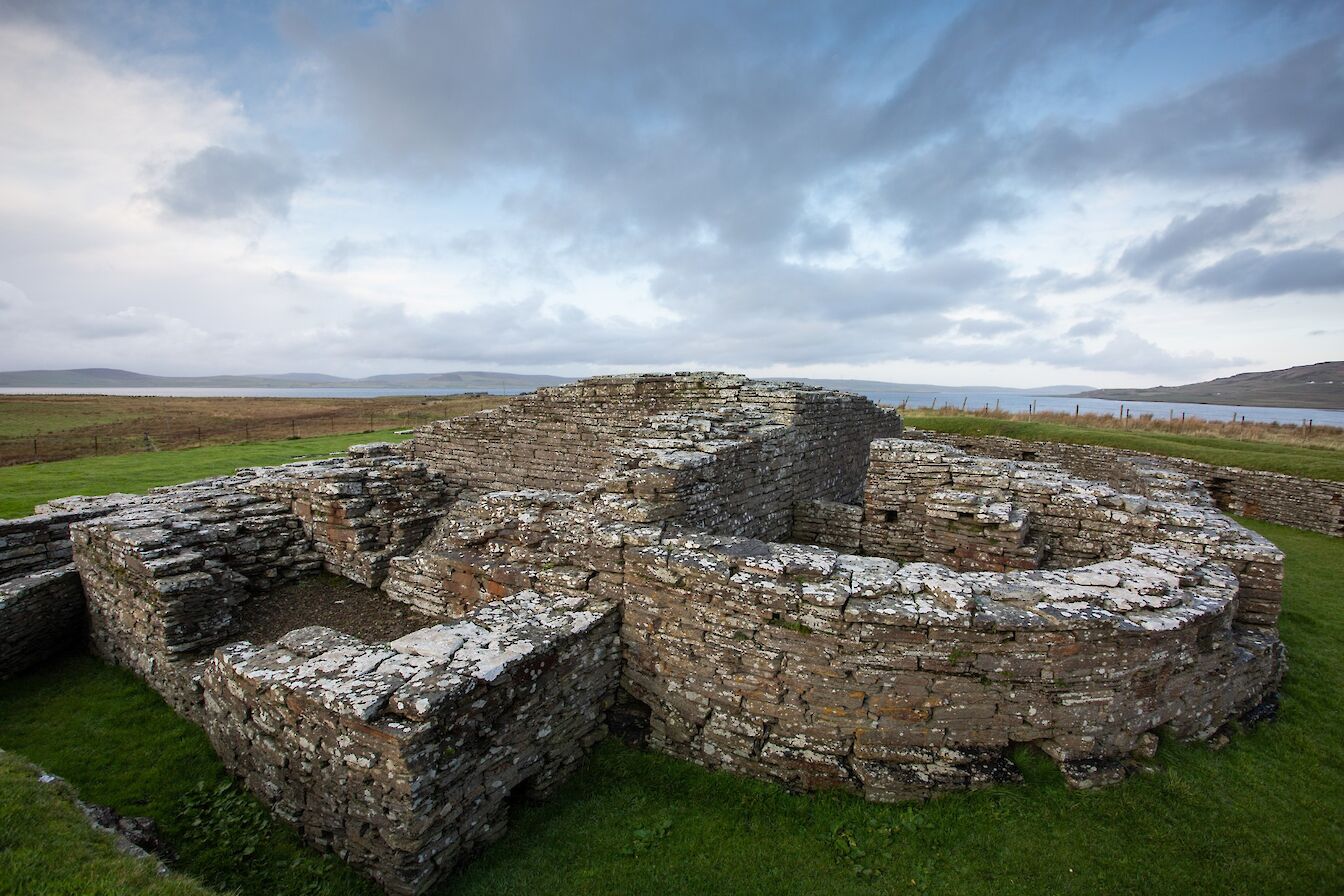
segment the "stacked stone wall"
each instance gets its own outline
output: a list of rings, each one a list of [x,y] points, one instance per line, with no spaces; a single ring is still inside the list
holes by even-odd
[[[474,488],[497,490],[535,488],[577,491],[595,480],[613,463],[617,449],[640,435],[649,416],[736,401],[745,378],[660,375],[618,377],[599,377],[560,387],[544,388],[516,397],[502,407],[429,424],[418,429],[409,449],[415,457]]]
[[[1225,562],[1240,578],[1238,621],[1247,625],[1274,626],[1282,600],[1282,553],[1265,539],[1219,514],[1187,479],[1163,470],[1141,469],[1149,495],[1192,497],[1194,504],[1120,493],[1106,484],[1075,479],[1048,465],[968,456],[959,449],[921,440],[880,440],[873,443],[864,500],[861,553],[903,560],[931,561],[970,571],[1068,567],[1127,556],[1133,544],[1160,543]]]
[[[1344,483],[1208,464],[1184,458],[1167,457],[1098,446],[1035,441],[1027,442],[998,436],[971,436],[918,430],[910,436],[948,444],[976,454],[1002,458],[1051,462],[1081,477],[1108,482],[1122,490],[1144,495],[1151,482],[1142,468],[1156,466],[1179,471],[1200,481],[1221,508],[1233,513],[1344,538]]]
[[[462,504],[406,565],[447,583],[439,599],[485,606],[518,589],[561,583],[622,602],[625,689],[651,708],[651,746],[711,766],[777,779],[798,787],[846,787],[876,799],[901,799],[986,782],[1009,772],[1002,753],[1011,743],[1036,742],[1067,766],[1119,762],[1144,736],[1163,725],[1182,736],[1200,736],[1258,703],[1277,683],[1282,653],[1273,634],[1236,624],[1240,584],[1226,565],[1166,546],[1126,543],[1124,556],[1074,569],[965,573],[937,564],[838,554],[824,549],[698,534],[667,523],[638,524],[601,517],[599,500],[536,491],[494,494],[475,504]]]
[[[870,439],[901,433],[900,415],[858,396],[720,374],[686,374],[666,376],[603,377],[525,395],[496,410],[428,425],[418,431],[409,451],[435,468],[473,489],[515,490],[525,488],[579,492],[597,483],[615,500],[626,499],[630,519],[676,519],[692,527],[780,538],[790,529],[793,503],[810,498],[852,499],[860,490]]]
[[[197,704],[200,652],[238,632],[236,610],[242,603],[278,584],[316,570],[321,564],[299,522],[287,507],[214,480],[162,492],[108,516],[72,525],[75,564],[82,580],[88,608],[90,641],[96,655],[137,672],[181,712],[193,713]]]
[[[1277,681],[1282,653],[1275,638],[1231,626],[1235,579],[1216,563],[1196,569],[1159,548],[1149,556],[1169,569],[1129,559],[1072,571],[953,575],[942,567],[840,555],[811,548],[770,547],[753,558],[748,545],[673,542],[633,553],[627,560],[622,640],[626,657],[623,685],[652,708],[651,746],[674,755],[803,788],[838,787],[860,791],[871,800],[919,798],[941,789],[977,786],[1013,774],[1002,756],[1012,743],[1037,743],[1070,770],[1119,762],[1160,725],[1184,736],[1200,736],[1258,703]],[[1136,604],[1106,603],[1109,588],[1150,595]]]
[[[79,577],[73,565],[68,563],[63,566],[22,575],[0,583],[0,679],[8,678],[77,643],[84,622],[84,599]]]
[[[34,515],[13,519],[0,519],[0,582],[32,573],[60,567],[71,562],[72,550],[69,528],[74,523],[103,515],[136,498],[126,495],[111,495],[98,498],[67,499],[40,506]],[[65,509],[68,501],[72,508]]]
[[[252,493],[287,504],[300,520],[327,570],[369,587],[378,587],[385,580],[390,558],[410,553],[421,543],[460,490],[421,463],[401,458],[389,443],[356,446],[349,451],[351,456],[244,472],[239,486]]]
[[[798,502],[794,507],[791,541],[831,548],[848,553],[856,553],[860,551],[863,510],[862,505],[826,500],[812,500]]]
[[[448,872],[461,857],[504,834],[510,795],[521,789],[540,797],[565,778],[605,731],[604,718],[614,696],[618,674],[617,614],[612,604],[526,593],[481,608],[458,623],[427,628],[386,645],[365,643],[325,628],[298,629],[268,648],[241,642],[221,649],[204,673],[206,728],[224,763],[281,816],[295,824],[308,843],[336,852],[395,894],[419,894]]]

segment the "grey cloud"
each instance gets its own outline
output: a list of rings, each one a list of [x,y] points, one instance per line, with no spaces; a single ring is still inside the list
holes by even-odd
[[[265,153],[234,150],[221,146],[210,146],[171,167],[163,183],[152,193],[167,212],[179,217],[197,219],[223,219],[253,215],[282,218],[287,216],[293,195],[305,179],[295,163],[282,157]]]
[[[966,318],[958,321],[956,328],[957,335],[978,338],[989,338],[1023,329],[1023,325],[1020,321],[1009,319],[998,319]]]
[[[1181,96],[1136,107],[1105,126],[1088,131],[1059,123],[1047,124],[1025,139],[1022,147],[1031,175],[1044,183],[1067,183],[1105,176],[1134,173],[1148,178],[1202,181],[1243,178],[1339,162],[1344,156],[1344,39],[1336,35],[1311,43],[1270,64],[1224,76]]]
[[[1065,333],[1066,337],[1076,338],[1093,337],[1107,334],[1115,330],[1116,322],[1114,318],[1103,316],[1099,316],[1080,321],[1072,325]]]
[[[1242,249],[1190,275],[1182,281],[1181,286],[1209,300],[1267,297],[1293,293],[1344,293],[1344,250],[1328,245],[1310,245],[1278,252],[1263,252],[1257,249]]]
[[[851,226],[844,221],[831,222],[808,219],[800,222],[794,244],[794,250],[804,255],[819,255],[842,251],[850,247],[852,240]]]
[[[1006,267],[997,261],[970,254],[956,253],[923,260],[895,269],[857,265],[840,269],[788,263],[763,258],[746,259],[722,250],[692,250],[660,258],[662,270],[650,283],[652,294],[673,310],[689,309],[727,319],[738,313],[762,312],[840,321],[853,321],[882,316],[940,312],[973,303],[981,298],[1002,302],[1012,290]]]
[[[1139,0],[1122,3],[1079,3],[1068,0],[1047,0],[1033,3],[989,2],[973,5],[942,32],[928,56],[886,102],[872,124],[884,146],[894,140],[909,143],[912,137],[942,132],[965,121],[979,121],[1000,96],[1025,74],[1042,70],[1068,52],[1113,52],[1130,44],[1155,17],[1174,4],[1160,0]]]
[[[815,228],[804,210],[807,191],[823,186],[853,190],[852,174],[871,165],[890,165],[874,208],[911,220],[909,243],[926,252],[956,244],[984,220],[1011,221],[1025,212],[1025,202],[981,172],[990,153],[961,151],[957,173],[947,173],[946,148],[927,145],[977,126],[1021,74],[1049,69],[1072,52],[1113,52],[1133,41],[1164,3],[1074,4],[979,3],[947,27],[912,74],[905,71],[908,22],[883,3],[823,5],[690,3],[665,5],[508,3],[397,7],[370,29],[332,35],[313,22],[291,18],[291,33],[316,55],[337,105],[353,119],[351,164],[433,178],[465,176],[483,169],[524,169],[535,186],[514,196],[513,207],[541,232],[584,232],[587,241],[616,240],[625,259],[652,243],[697,239],[707,230],[716,241],[746,251],[776,252],[791,242],[803,253],[814,252]],[[884,98],[855,90],[857,79],[890,85]]]
[[[1048,338],[1022,332],[1001,343],[949,343],[932,338],[945,331],[946,318],[925,312],[868,321],[862,329],[820,318],[797,319],[763,312],[737,318],[731,327],[694,317],[645,325],[614,319],[597,319],[574,307],[547,310],[539,296],[518,302],[484,305],[470,310],[417,316],[399,307],[365,311],[320,334],[323,354],[384,361],[438,359],[464,363],[560,369],[592,365],[608,368],[706,367],[739,369],[774,365],[824,363],[842,355],[855,363],[907,360],[948,362],[1013,363],[1025,357],[1061,366],[1152,375],[1195,376],[1244,361],[1204,355],[1178,356],[1128,331],[1118,331],[1098,350],[1089,350],[1076,338]]]
[[[91,340],[112,340],[161,332],[166,330],[174,323],[172,319],[140,307],[129,307],[117,312],[98,314],[87,314],[70,321],[66,325],[69,331],[80,338]]]
[[[1173,219],[1163,231],[1128,247],[1119,259],[1118,266],[1131,275],[1139,277],[1154,277],[1174,264],[1197,252],[1220,244],[1232,237],[1247,233],[1280,207],[1280,200],[1274,195],[1260,194],[1240,204],[1228,204],[1206,207],[1193,216],[1179,216]]]
[[[889,169],[870,208],[875,208],[879,217],[894,215],[907,221],[906,244],[925,252],[959,244],[985,223],[1009,223],[1026,215],[1029,209],[1025,200],[1005,186],[1005,171],[1008,161],[997,142],[981,132],[960,135],[948,142],[937,144],[915,154]]]

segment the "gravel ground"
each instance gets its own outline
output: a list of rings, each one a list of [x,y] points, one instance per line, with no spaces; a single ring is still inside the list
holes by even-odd
[[[425,615],[392,600],[382,593],[329,573],[322,573],[249,600],[239,614],[245,630],[237,637],[259,643],[273,642],[291,630],[310,625],[323,625],[370,642],[386,642],[443,620]]]

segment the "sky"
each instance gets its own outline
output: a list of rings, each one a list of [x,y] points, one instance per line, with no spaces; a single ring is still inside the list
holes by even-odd
[[[166,375],[307,371],[343,375],[471,369],[568,374],[694,369],[968,385],[1151,386],[1344,358],[1344,4],[1304,2],[706,2],[646,3],[630,0],[249,3],[0,0],[0,369],[118,367]]]

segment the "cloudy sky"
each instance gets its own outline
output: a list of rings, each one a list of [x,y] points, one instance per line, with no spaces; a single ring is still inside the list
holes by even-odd
[[[0,368],[115,366],[156,373],[320,371],[340,375],[475,368],[570,373],[703,368],[946,383],[1146,385],[1344,358],[1344,4],[1103,2],[939,3],[510,2],[245,3],[0,0]]]

